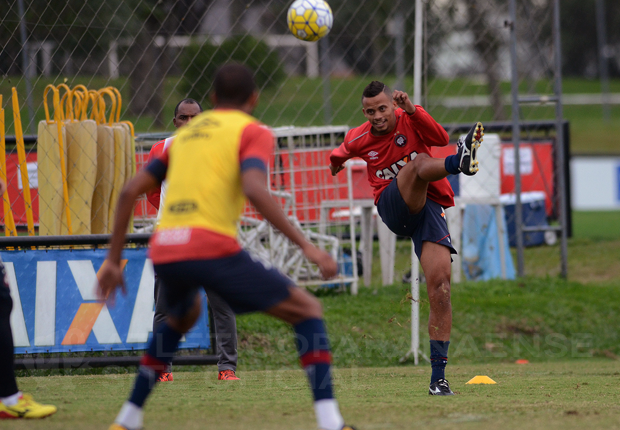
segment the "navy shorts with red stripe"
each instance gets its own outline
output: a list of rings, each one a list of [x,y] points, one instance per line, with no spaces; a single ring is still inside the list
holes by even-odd
[[[418,214],[411,214],[407,205],[401,195],[397,185],[397,177],[381,193],[377,206],[377,210],[383,221],[394,233],[400,236],[410,237],[414,243],[417,256],[421,258],[422,242],[427,241],[437,243],[450,248],[451,255],[457,253],[452,244],[443,206],[427,198],[424,208]]]
[[[167,314],[177,317],[183,317],[193,305],[196,296],[201,288],[214,292],[227,302],[236,314],[260,311],[264,311],[276,305],[290,296],[289,287],[295,286],[293,282],[276,269],[266,267],[261,263],[252,259],[246,251],[242,250],[238,253],[224,258],[196,260],[189,260],[178,262],[154,265],[154,269],[158,277],[163,283],[163,291],[168,308]]]

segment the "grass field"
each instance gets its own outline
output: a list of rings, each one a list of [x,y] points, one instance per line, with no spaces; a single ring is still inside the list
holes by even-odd
[[[411,361],[399,362],[410,346],[410,309],[407,285],[379,286],[378,272],[371,288],[361,288],[358,296],[327,293],[321,295],[334,354],[336,390],[345,419],[360,430],[379,429],[455,428],[466,429],[545,429],[620,428],[620,329],[620,229],[618,212],[574,213],[574,238],[569,241],[569,281],[547,274],[559,261],[557,246],[526,249],[527,272],[535,269],[541,272],[516,281],[465,282],[452,286],[454,320],[447,376],[458,395],[452,398],[437,398],[426,395],[430,370],[425,362],[416,367]],[[146,430],[176,428],[191,429],[214,428],[237,429],[315,429],[310,396],[303,373],[299,368],[290,327],[263,315],[239,316],[239,376],[243,379],[237,383],[217,382],[215,367],[175,367],[175,382],[159,385],[146,406]],[[3,429],[106,429],[132,386],[134,369],[114,368],[96,372],[64,371],[36,372],[43,376],[18,378],[21,389],[60,407],[57,415],[42,422],[8,422]],[[407,269],[408,244],[399,241],[398,277]],[[475,375],[488,375],[499,384],[474,386],[464,384]],[[423,287],[421,291],[421,324],[428,317],[428,301]],[[421,351],[428,350],[428,336],[421,330]],[[529,359],[530,365],[514,364],[517,359]]]
[[[620,427],[620,392],[616,389],[620,379],[617,362],[606,360],[577,361],[566,363],[540,363],[521,365],[511,363],[488,365],[455,365],[450,368],[452,387],[459,394],[448,399],[427,396],[428,374],[427,368],[399,367],[338,369],[334,372],[335,387],[345,420],[361,430],[430,428],[437,429],[559,429],[564,430],[590,428],[612,429]],[[170,429],[315,429],[315,425],[310,396],[302,370],[279,370],[275,371],[240,371],[241,382],[217,382],[215,373],[175,372],[175,382],[160,384],[146,405],[145,430]],[[38,397],[57,404],[60,410],[55,416],[39,422],[7,422],[2,429],[106,429],[114,418],[132,384],[132,375],[106,375],[102,376],[73,376],[23,379],[19,381],[24,390],[37,393]],[[487,375],[496,381],[497,385],[465,385],[475,375]]]

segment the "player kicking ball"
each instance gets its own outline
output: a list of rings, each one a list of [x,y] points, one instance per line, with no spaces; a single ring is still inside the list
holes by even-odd
[[[267,189],[267,166],[273,150],[274,136],[266,127],[250,115],[258,101],[252,72],[242,64],[228,64],[219,69],[215,77],[212,101],[215,108],[199,115],[180,130],[173,144],[159,157],[138,173],[124,188],[119,198],[109,252],[98,276],[98,293],[101,298],[112,298],[118,286],[124,289],[120,260],[129,220],[137,197],[167,181],[166,202],[158,227],[150,242],[150,254],[157,276],[163,280],[163,289],[168,307],[168,319],[159,325],[141,362],[132,394],[122,407],[110,430],[134,430],[143,427],[143,406],[159,375],[170,363],[181,338],[195,323],[201,312],[200,288],[215,292],[237,313],[261,311],[276,317],[292,325],[295,330],[300,361],[306,371],[314,399],[314,407],[319,428],[326,430],[351,430],[344,422],[333,394],[330,370],[331,354],[320,302],[305,290],[294,286],[290,280],[273,268],[269,269],[254,260],[239,245],[236,239],[238,222],[247,198],[266,219],[302,249],[305,256],[318,266],[324,278],[329,279],[337,274],[337,265],[330,255],[311,244],[288,220]]]
[[[432,370],[429,395],[453,395],[445,375],[452,322],[452,313],[450,295],[451,255],[456,253],[451,241],[443,208],[454,206],[454,194],[446,177],[450,174],[474,175],[478,170],[477,152],[483,137],[482,123],[477,122],[464,139],[459,139],[456,154],[443,159],[432,157],[432,147],[449,145],[448,133],[420,106],[413,105],[405,91],[391,91],[383,82],[373,81],[363,91],[362,100],[363,112],[368,122],[348,132],[343,143],[331,153],[329,167],[333,176],[343,169],[345,161],[353,157],[360,157],[367,163],[368,179],[373,189],[375,204],[383,221],[395,234],[411,238],[426,277],[430,308],[428,329],[430,338],[430,354]]]

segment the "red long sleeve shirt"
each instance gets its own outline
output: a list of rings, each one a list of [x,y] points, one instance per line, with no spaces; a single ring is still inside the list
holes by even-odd
[[[163,152],[165,143],[165,139],[160,141],[159,141],[153,145],[149,153],[146,165],[150,164],[153,160],[161,156]],[[159,211],[160,202],[161,186],[160,186],[150,192],[146,193],[147,200]]]
[[[416,111],[411,116],[402,109],[396,109],[396,127],[392,133],[381,136],[374,136],[371,132],[371,122],[366,122],[358,127],[351,129],[347,134],[343,143],[330,154],[330,163],[336,167],[341,165],[347,160],[354,157],[358,157],[366,161],[368,180],[373,189],[375,204],[378,202],[380,194],[396,176],[401,168],[420,153],[424,153],[432,156],[432,146],[448,146],[449,138],[447,132],[420,106],[416,106]],[[445,178],[428,184],[427,197],[444,207],[454,206],[454,194],[448,180]]]

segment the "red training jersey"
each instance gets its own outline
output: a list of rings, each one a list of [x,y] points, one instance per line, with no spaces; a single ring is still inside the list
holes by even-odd
[[[165,139],[160,141],[159,141],[152,146],[147,159],[147,165],[151,163],[155,159],[162,155],[164,148],[165,143]],[[160,201],[161,185],[155,189],[151,191],[146,193],[147,200],[159,211]]]
[[[371,123],[368,121],[348,132],[343,143],[330,154],[330,163],[336,167],[341,165],[347,160],[354,157],[358,157],[366,161],[368,179],[373,191],[376,205],[382,192],[397,175],[399,171],[406,163],[415,158],[417,154],[424,153],[432,156],[432,146],[448,146],[449,140],[447,132],[420,106],[416,106],[416,111],[411,115],[399,107],[395,110],[396,120],[396,125],[392,133],[381,136],[374,136],[371,131]],[[454,206],[454,193],[447,178],[438,181],[430,182],[428,186],[427,197],[445,208]]]

